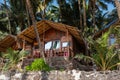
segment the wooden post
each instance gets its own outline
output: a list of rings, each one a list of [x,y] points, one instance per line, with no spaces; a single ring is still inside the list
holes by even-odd
[[[67,28],[67,41],[69,45],[69,43],[69,33]],[[67,52],[69,53],[67,53],[69,58],[70,56],[69,46],[68,44],[67,48]]]
[[[19,41],[17,37],[16,36],[16,40],[18,49],[21,48],[20,42]]]
[[[60,39],[60,52],[57,53],[62,53],[62,41]]]
[[[72,40],[71,38],[71,44],[70,51],[71,49],[70,53],[71,51],[71,57],[75,56],[74,55],[73,49],[74,45],[73,46],[74,40],[73,42],[73,37],[71,35]]]
[[[25,50],[25,39],[24,37],[23,44],[23,50]]]
[[[33,46],[34,48],[34,41],[31,45],[31,54],[33,59],[34,50]]]
[[[45,51],[45,28],[43,26],[43,48],[44,56],[46,54]]]

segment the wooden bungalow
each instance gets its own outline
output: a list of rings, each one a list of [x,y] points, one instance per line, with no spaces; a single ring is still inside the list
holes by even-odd
[[[4,52],[10,47],[14,49],[18,49],[18,48],[16,44],[16,37],[12,35],[7,35],[4,39],[0,40],[0,52]]]
[[[80,32],[77,28],[63,24],[50,21],[44,20],[41,21],[37,22],[36,25],[37,23],[37,28],[39,33],[41,44],[42,42],[42,47],[44,50],[45,57],[47,57],[62,56],[67,57],[72,57],[76,54],[79,53],[84,52],[84,43],[82,38],[80,34]],[[28,51],[29,52],[31,57],[35,57],[36,58],[41,57],[38,47],[38,44],[36,40],[36,34],[35,34],[33,25],[29,27],[16,36],[20,39],[21,42],[22,40],[21,48],[22,48]]]

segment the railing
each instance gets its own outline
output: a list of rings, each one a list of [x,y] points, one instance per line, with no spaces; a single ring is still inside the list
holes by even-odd
[[[59,49],[46,50],[45,51],[45,57],[49,57],[60,56],[69,57],[71,52],[68,52],[68,49],[70,48],[66,47],[65,48]]]
[[[59,49],[45,50],[44,53],[46,58],[49,57],[47,58],[51,57],[60,56],[66,57],[70,57],[72,52],[70,48],[69,47],[66,47]],[[39,58],[43,56],[40,55],[40,51],[38,49],[34,49],[36,50],[32,50],[34,51],[29,55],[34,58]]]

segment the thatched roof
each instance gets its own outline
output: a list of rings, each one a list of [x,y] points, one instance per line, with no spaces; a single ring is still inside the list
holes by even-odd
[[[83,44],[83,42],[82,38],[80,34],[80,32],[77,28],[67,25],[60,23],[50,21],[46,20],[41,20],[43,21],[40,21],[36,23],[39,34],[40,35],[44,33],[46,31],[52,28],[57,29],[55,30],[63,31],[64,32],[69,31],[70,34],[75,37],[76,40],[80,42],[79,43]],[[33,25],[29,27],[23,31],[18,35],[18,37],[24,39],[29,42],[32,43],[33,41],[36,37],[34,30],[34,29]]]
[[[108,24],[106,28],[103,29],[96,33],[94,37],[95,39],[98,38],[107,31],[112,27],[115,27],[120,26],[120,19],[119,21],[118,19]]]
[[[0,40],[0,52],[6,51],[5,50],[13,45],[15,41],[15,36],[11,35],[7,35],[4,39]]]

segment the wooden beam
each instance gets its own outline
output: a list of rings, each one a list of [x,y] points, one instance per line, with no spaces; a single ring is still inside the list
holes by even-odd
[[[27,41],[31,43],[33,42],[33,40],[29,38],[24,36],[25,35],[20,34],[22,35],[19,35],[18,37],[26,40]]]
[[[23,34],[23,36],[24,36],[32,40],[34,39],[28,36]]]
[[[54,23],[48,22],[46,22],[46,24],[53,28],[58,30],[61,31],[66,32],[66,28],[63,28],[63,26],[60,26],[58,23],[58,25]],[[58,26],[59,26],[59,27],[58,28]]]

